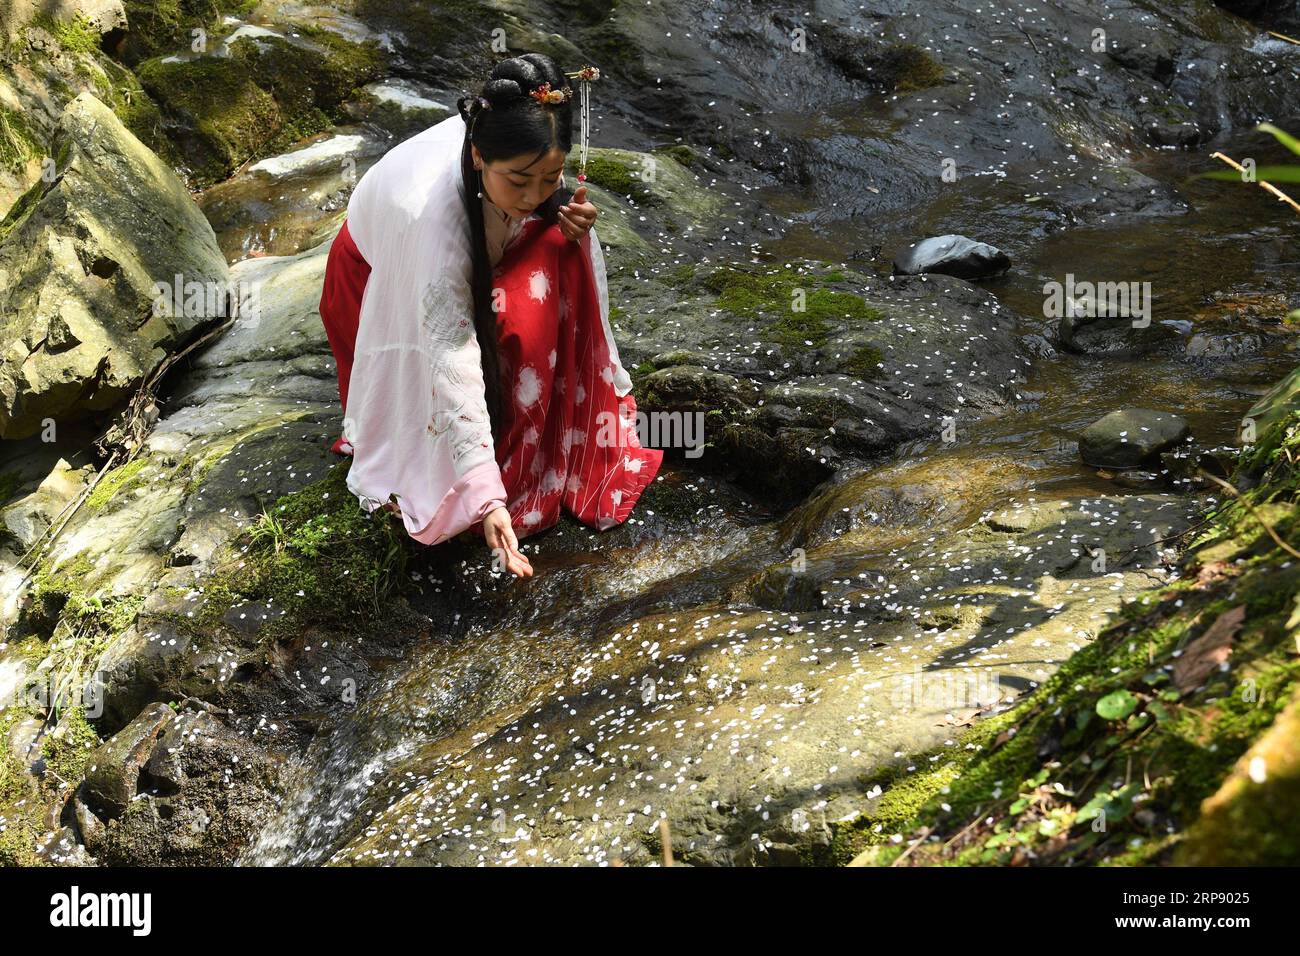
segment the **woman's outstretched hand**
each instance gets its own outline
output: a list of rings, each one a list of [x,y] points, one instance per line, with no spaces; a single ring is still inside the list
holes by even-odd
[[[489,547],[493,552],[495,558],[499,557],[509,572],[520,577],[532,576],[533,572],[529,560],[519,551],[517,538],[513,529],[509,511],[503,506],[489,513],[483,520],[483,530]]]
[[[597,207],[586,199],[587,187],[584,183],[579,186],[569,202],[559,208],[559,225],[562,233],[566,238],[577,241],[592,227],[599,213]]]

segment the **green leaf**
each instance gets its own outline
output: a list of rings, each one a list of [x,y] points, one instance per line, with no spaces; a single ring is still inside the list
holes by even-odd
[[[1267,123],[1262,123],[1256,127],[1258,130],[1270,133],[1283,145],[1296,155],[1300,155],[1300,140],[1299,140],[1277,127]]]
[[[1135,783],[1130,784],[1115,791],[1100,791],[1086,804],[1081,808],[1075,819],[1076,824],[1095,819],[1103,809],[1108,822],[1123,820],[1132,809],[1133,798],[1142,791],[1142,785]]]
[[[1295,183],[1300,181],[1300,166],[1275,166],[1258,166],[1255,171],[1255,182],[1261,181]],[[1239,171],[1229,169],[1198,173],[1192,178],[1199,178],[1229,181],[1250,182],[1243,178]]]
[[[1118,690],[1101,698],[1096,705],[1096,711],[1098,715],[1107,720],[1120,720],[1130,715],[1137,708],[1137,699],[1126,690]]]
[[[1128,720],[1126,725],[1130,731],[1139,729],[1151,720],[1150,714],[1143,712],[1132,715]]]

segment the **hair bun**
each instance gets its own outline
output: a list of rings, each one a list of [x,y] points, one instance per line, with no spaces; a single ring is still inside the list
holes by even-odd
[[[508,103],[523,96],[524,92],[517,80],[506,78],[497,78],[488,81],[484,88],[484,95],[495,105]]]

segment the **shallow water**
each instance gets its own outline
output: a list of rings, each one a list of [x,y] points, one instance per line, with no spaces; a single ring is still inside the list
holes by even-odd
[[[564,531],[550,538],[533,558],[540,576],[456,639],[436,640],[390,670],[348,719],[317,738],[303,766],[303,787],[242,861],[245,865],[321,863],[362,839],[370,822],[404,797],[425,794],[445,838],[487,826],[509,844],[497,796],[453,807],[437,781],[464,779],[500,747],[511,776],[531,769],[511,762],[528,757],[523,731],[562,740],[571,713],[564,696],[625,653],[630,669],[698,630],[716,645],[757,616],[754,607],[736,599],[734,589],[757,569],[783,559],[776,525],[710,480],[686,478],[720,503],[691,530],[663,533],[653,515],[632,516],[647,532],[630,547],[603,547],[599,539],[563,542]],[[761,256],[775,262],[807,256],[845,262],[884,279],[888,257],[847,259],[846,251],[893,250],[923,236],[957,232],[998,245],[1014,255],[1010,274],[982,285],[1023,316],[1026,335],[1045,330],[1043,283],[1073,274],[1078,280],[1151,282],[1153,322],[1214,319],[1214,294],[1279,293],[1294,301],[1300,290],[1293,243],[1298,219],[1248,186],[1224,183],[1186,184],[1187,172],[1205,165],[1197,157],[1154,153],[1141,164],[1143,173],[1178,186],[1195,210],[1180,216],[1129,216],[1108,225],[1073,225],[1033,203],[1007,200],[1022,190],[987,180],[883,226],[809,206],[787,190],[780,193],[780,212],[799,221],[786,236],[765,245]],[[878,472],[882,481],[912,482],[918,472],[954,471],[972,476],[960,499],[900,532],[918,539],[902,551],[913,561],[935,557],[925,544],[1015,500],[1035,502],[1132,494],[1124,485],[1080,464],[1073,436],[1116,407],[1136,405],[1175,412],[1187,419],[1200,447],[1232,446],[1243,411],[1300,359],[1289,343],[1241,358],[1212,360],[1165,353],[1138,358],[1060,353],[1036,359],[1015,407],[1000,415],[963,424],[955,443],[913,442]],[[845,538],[832,560],[844,578],[891,573],[900,564],[899,536],[886,528],[867,536]],[[823,119],[816,136],[889,132],[874,120],[846,117]],[[1008,555],[999,579],[1034,581],[1027,553],[1022,568]],[[1050,665],[1059,649],[1018,658],[1030,674]],[[939,641],[934,627],[916,634],[913,656]],[[874,747],[889,750],[884,717]],[[514,862],[513,850],[501,850],[501,861]]]

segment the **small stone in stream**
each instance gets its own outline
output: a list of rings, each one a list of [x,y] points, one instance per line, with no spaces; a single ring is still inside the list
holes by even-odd
[[[898,255],[893,264],[895,274],[940,273],[967,280],[991,277],[1005,272],[1010,266],[1010,256],[995,247],[960,235],[944,235],[923,240]]]
[[[1185,420],[1171,413],[1139,408],[1128,408],[1112,412],[1082,431],[1079,443],[1080,454],[1085,464],[1100,467],[1130,468],[1153,462],[1160,454],[1176,445],[1188,436],[1190,429]]]

